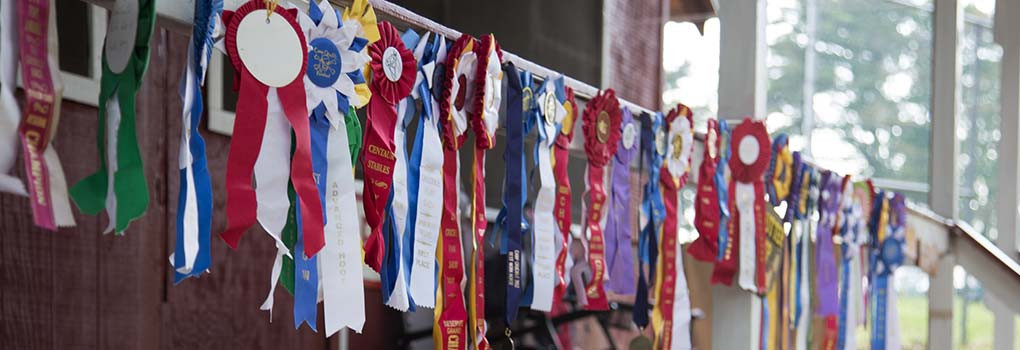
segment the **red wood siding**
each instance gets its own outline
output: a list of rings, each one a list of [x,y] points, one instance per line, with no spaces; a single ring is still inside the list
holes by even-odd
[[[214,263],[210,274],[173,286],[167,258],[173,250],[178,182],[177,153],[179,143],[181,103],[176,90],[185,65],[188,37],[157,26],[149,68],[138,97],[138,130],[151,199],[147,214],[130,226],[124,236],[104,235],[105,213],[95,217],[76,213],[77,227],[52,233],[34,227],[27,198],[0,193],[0,341],[6,349],[317,349],[336,348],[335,339],[332,343],[305,327],[293,329],[292,298],[279,287],[273,319],[258,309],[265,296],[275,247],[260,229],[251,229],[238,250],[232,250],[215,237],[212,242]],[[65,101],[56,146],[71,185],[96,170],[98,153],[95,144],[96,108]],[[382,305],[377,288],[366,290],[367,320],[363,335],[351,334],[351,348],[391,348],[401,327],[399,315]],[[215,200],[214,234],[225,226],[223,181],[229,138],[205,132]],[[15,172],[23,173],[20,163]],[[321,312],[318,329],[322,330]]]

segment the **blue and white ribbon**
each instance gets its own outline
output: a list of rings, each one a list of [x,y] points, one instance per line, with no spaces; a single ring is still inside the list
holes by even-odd
[[[201,90],[213,48],[214,36],[221,25],[220,16],[223,9],[223,0],[196,0],[195,4],[193,33],[189,44],[187,68],[180,84],[179,93],[183,102],[182,126],[179,156],[180,185],[176,223],[176,243],[171,263],[174,268],[174,279],[176,284],[188,277],[195,277],[207,271],[211,263],[210,229],[212,212],[212,197],[211,182],[207,164],[205,144],[199,130],[204,105]]]

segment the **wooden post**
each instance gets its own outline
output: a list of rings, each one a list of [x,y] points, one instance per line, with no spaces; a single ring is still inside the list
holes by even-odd
[[[957,85],[961,70],[957,40],[963,17],[957,0],[936,0],[934,14],[932,109],[931,156],[929,204],[936,213],[948,218],[957,218],[958,187],[958,173],[957,160],[959,144],[955,136],[958,120],[959,92]],[[950,253],[939,260],[936,275],[932,277],[929,289],[928,349],[952,349],[953,345],[953,278],[955,259],[950,248]]]
[[[1017,209],[1020,201],[1020,142],[1017,138],[1020,134],[1020,56],[1020,38],[1015,35],[1020,26],[1015,20],[1020,13],[1020,5],[1015,1],[997,1],[995,11],[994,32],[996,41],[1003,49],[1003,55],[1000,64],[1000,118],[1000,129],[1002,133],[998,146],[1001,157],[998,164],[998,183],[997,224],[998,234],[996,245],[1014,260],[1018,257],[1017,238],[1020,221],[1020,213]],[[986,303],[995,316],[994,339],[994,350],[1014,350],[1015,318],[1016,314],[1002,303],[1003,298],[1011,298],[1011,295],[988,295]]]
[[[765,56],[767,48],[764,36],[766,19],[765,0],[729,0],[717,2],[720,22],[719,117],[737,122],[747,115],[760,120],[765,116],[766,79],[765,70]],[[759,349],[760,335],[761,300],[758,296],[742,290],[735,285],[731,287],[717,285],[713,286],[712,344],[712,349]]]

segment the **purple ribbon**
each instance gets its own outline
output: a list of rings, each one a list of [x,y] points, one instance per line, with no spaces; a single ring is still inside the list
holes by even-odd
[[[817,314],[824,316],[835,316],[839,313],[837,271],[835,261],[832,236],[840,200],[842,183],[840,176],[827,170],[822,176],[821,191],[819,198],[819,209],[820,219],[817,230],[816,260],[817,272],[817,291],[819,306]]]
[[[622,113],[621,132],[623,136],[614,157],[611,178],[611,202],[608,214],[605,233],[606,251],[606,259],[610,278],[606,282],[606,290],[623,295],[631,295],[635,293],[635,284],[633,255],[631,247],[630,182],[630,170],[631,162],[637,152],[640,127],[634,120],[630,111],[624,107]],[[628,136],[625,130],[629,124],[633,130],[630,148],[624,146],[625,140]]]

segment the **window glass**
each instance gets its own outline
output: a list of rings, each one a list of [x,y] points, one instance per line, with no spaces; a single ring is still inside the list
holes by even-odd
[[[694,116],[694,126],[697,131],[705,132],[707,118],[716,118],[718,107],[719,47],[719,18],[711,18],[704,23],[704,34],[691,22],[667,22],[664,29],[663,62],[665,73],[664,77],[663,100],[664,109],[672,108],[676,103],[681,102],[691,108]]]
[[[56,7],[60,70],[85,77],[92,77],[92,66],[93,66],[91,49],[92,39],[91,6],[86,2],[75,0],[57,0]]]
[[[783,132],[789,134],[791,149],[807,151],[821,166],[845,174],[872,178],[884,188],[898,190],[917,203],[926,203],[929,177],[932,29],[932,0],[769,0],[767,8],[767,125],[771,133]]]
[[[994,13],[995,0],[964,0],[960,2],[964,10],[964,26],[959,40],[962,71],[958,84],[962,101],[957,136],[960,141],[960,151],[958,163],[961,178],[959,196],[959,211],[960,219],[971,224],[976,230],[986,236],[993,238],[997,236],[996,223],[997,164],[999,155],[998,144],[1001,137],[1000,126],[1000,62],[1003,49],[993,42],[992,20]]]

